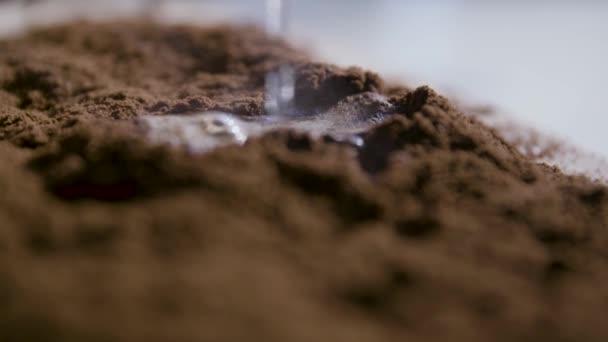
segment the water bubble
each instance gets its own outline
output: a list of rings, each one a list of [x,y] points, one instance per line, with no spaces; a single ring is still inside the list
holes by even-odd
[[[346,140],[350,145],[360,148],[364,146],[364,140],[361,136],[357,135],[351,135],[353,136],[349,136]]]
[[[244,143],[248,135],[244,132],[243,125],[245,123],[241,123],[240,120],[229,114],[220,112],[208,112],[202,114],[200,118],[207,133],[216,136],[226,136],[232,138],[237,142]]]
[[[323,137],[325,142],[347,145],[358,149],[362,148],[365,144],[364,138],[357,134],[342,136],[328,134]]]
[[[159,144],[165,144],[176,147],[181,147],[197,153],[204,152],[220,146],[231,144],[241,144],[245,143],[248,137],[247,130],[244,122],[230,114],[219,112],[207,112],[199,114],[189,115],[145,116],[139,119],[140,125],[145,126],[147,137],[152,143]]]

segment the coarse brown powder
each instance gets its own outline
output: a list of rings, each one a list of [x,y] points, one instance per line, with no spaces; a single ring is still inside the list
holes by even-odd
[[[583,177],[570,176],[519,153],[494,130],[455,109],[447,100],[428,88],[387,87],[375,73],[312,62],[309,56],[252,28],[166,26],[140,21],[100,23],[75,23],[41,29],[0,44],[0,341],[577,341],[608,341],[608,188]],[[365,107],[376,92],[388,97],[392,109],[387,119],[362,134],[365,145],[360,149],[293,131],[279,130],[251,140],[243,146],[227,146],[202,155],[147,143],[132,120],[142,115],[188,114],[210,110],[226,111],[245,117],[264,116],[264,75],[285,62],[296,69],[295,107],[302,113],[316,113],[350,97]]]

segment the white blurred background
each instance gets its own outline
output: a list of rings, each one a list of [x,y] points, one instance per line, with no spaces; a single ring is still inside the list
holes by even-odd
[[[521,1],[445,0],[426,1],[404,0],[289,0],[287,36],[295,43],[313,50],[322,60],[342,65],[358,65],[378,72],[389,79],[413,86],[427,84],[450,96],[464,100],[468,105],[489,105],[519,122],[603,156],[608,156],[608,102],[604,101],[608,78],[608,2],[588,0]],[[19,4],[0,1],[0,33],[17,32],[27,26],[70,18],[78,15],[101,16],[120,14],[128,16],[146,11],[167,21],[186,21],[204,24],[214,22],[245,22],[262,24],[265,16],[264,0],[204,0],[198,1],[122,0],[89,1],[79,0],[59,0],[30,5],[25,13]]]

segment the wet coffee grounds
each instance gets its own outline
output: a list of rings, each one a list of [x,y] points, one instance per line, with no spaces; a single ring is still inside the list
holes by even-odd
[[[608,337],[608,188],[583,177],[569,175],[521,154],[497,132],[459,110],[431,89],[388,86],[373,72],[313,62],[310,56],[253,28],[165,26],[147,22],[80,23],[44,28],[0,43],[0,341],[607,341]],[[148,142],[135,123],[141,115],[186,115],[210,110],[228,112],[250,119],[264,116],[264,85],[266,73],[286,63],[296,71],[295,109],[313,116],[341,102],[354,108],[391,107],[391,113],[360,135],[363,147],[291,130],[276,130],[250,140],[242,146],[228,145],[202,155]],[[350,113],[344,115],[373,115],[377,110]],[[373,102],[381,94],[390,104]]]

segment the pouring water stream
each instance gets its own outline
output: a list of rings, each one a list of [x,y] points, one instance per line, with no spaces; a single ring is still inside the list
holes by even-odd
[[[295,94],[295,69],[289,65],[281,65],[266,75],[264,101],[265,116],[257,119],[244,119],[232,114],[213,111],[189,115],[144,116],[138,122],[145,127],[147,137],[152,143],[168,145],[185,149],[194,153],[202,153],[227,144],[243,144],[251,137],[258,136],[272,130],[281,129],[291,129],[307,133],[314,137],[329,136],[334,140],[358,147],[362,147],[364,143],[358,133],[377,123],[378,118],[383,118],[384,113],[380,112],[369,115],[376,120],[360,119],[353,119],[354,114],[362,110],[355,105],[339,103],[324,113],[309,116],[303,115],[294,116],[290,110]],[[265,0],[266,11],[265,18],[265,31],[270,36],[285,38],[287,28],[287,0]],[[372,94],[376,101],[386,108],[391,107],[386,98],[378,94]]]

